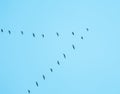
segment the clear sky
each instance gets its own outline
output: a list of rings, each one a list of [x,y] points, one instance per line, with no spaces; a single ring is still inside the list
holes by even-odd
[[[0,0],[0,29],[3,29],[3,32],[0,31],[0,94],[28,94],[27,90],[29,89],[31,94],[120,94],[120,0],[58,0]],[[64,52],[67,55],[65,60],[63,56]],[[75,46],[75,50],[71,48],[73,43]],[[42,77],[43,73],[46,79],[44,81]],[[37,81],[40,87],[37,87],[35,83]],[[50,68],[53,68],[53,72],[50,72]],[[60,65],[56,64],[59,59]],[[56,32],[60,33],[58,38]],[[44,34],[44,38],[42,38],[41,34]],[[11,34],[7,33],[10,29]],[[34,32],[35,37],[31,36]],[[89,28],[89,31],[86,31],[86,28]],[[24,32],[23,36],[20,31]],[[74,32],[74,36],[73,36],[71,32]],[[84,36],[82,41],[81,36]]]

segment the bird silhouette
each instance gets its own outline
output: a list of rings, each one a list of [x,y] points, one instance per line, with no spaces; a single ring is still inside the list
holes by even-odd
[[[72,35],[74,35],[74,32],[72,32]]]
[[[60,65],[60,63],[61,62],[57,61],[57,64]]]
[[[11,32],[12,31],[8,30],[8,33],[11,34]]]
[[[75,51],[75,47],[72,43],[72,47]]]
[[[37,88],[39,86],[37,80],[36,83]]]
[[[56,33],[56,34],[59,38],[59,33],[57,32]]]
[[[88,30],[90,29],[86,28],[87,31],[90,31]]]
[[[65,53],[63,53],[63,56],[66,60],[66,56]]]
[[[3,32],[3,29],[1,29],[1,32]]]
[[[23,35],[23,31],[21,31],[22,36]]]
[[[81,36],[81,39],[83,39],[83,36]]]
[[[34,38],[35,36],[34,32],[33,34],[32,34]]]
[[[50,71],[53,72],[53,70],[54,69],[50,68]]]
[[[44,34],[42,34],[43,39],[44,38]]]
[[[30,90],[28,88],[28,93],[30,94]]]
[[[45,75],[42,75],[42,76],[45,81]]]

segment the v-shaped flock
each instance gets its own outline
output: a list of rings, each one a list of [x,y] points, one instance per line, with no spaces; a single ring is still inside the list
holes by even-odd
[[[43,80],[46,80],[46,77],[43,73],[41,76]],[[64,59],[67,59],[67,57],[65,53],[63,51],[63,55],[62,53]],[[77,49],[76,48],[74,44],[71,44],[73,50]],[[59,60],[56,60],[57,65],[60,66],[61,65]],[[37,34],[33,33],[31,34],[34,39],[36,36],[36,35]],[[55,71],[52,70],[54,69],[50,67],[49,69],[51,73]],[[39,85],[38,81],[35,81],[36,86],[39,87]],[[59,37],[60,37],[60,36],[59,32],[56,32],[56,36]],[[9,30],[8,29],[8,34],[11,35],[13,33]],[[32,93],[31,92],[31,90],[29,89],[27,89],[28,94]],[[71,32],[72,36],[75,36],[75,33],[73,32]],[[42,38],[44,38],[46,36],[43,34],[41,34]],[[4,33],[4,30],[2,28],[1,31],[0,29],[1,33]],[[19,32],[23,35],[24,35],[24,32],[22,31]],[[83,36],[80,36],[80,39],[83,40]],[[89,28],[86,28],[86,31],[89,31]]]

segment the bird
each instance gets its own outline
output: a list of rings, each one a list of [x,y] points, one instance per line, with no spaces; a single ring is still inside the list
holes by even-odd
[[[54,69],[50,68],[50,71],[53,72],[53,70]]]
[[[34,38],[35,36],[34,32],[33,34],[32,34]]]
[[[37,88],[39,86],[37,80],[36,83]]]
[[[23,31],[21,31],[22,36],[23,35]]]
[[[60,65],[60,63],[57,59],[57,64]]]
[[[72,43],[72,47],[75,51],[75,47]]]
[[[1,32],[3,32],[3,29],[1,29]]]
[[[30,90],[28,88],[28,93],[30,94]]]
[[[56,33],[56,34],[59,38],[59,33],[57,32]]]
[[[42,75],[42,76],[45,81],[45,75]]]
[[[90,31],[88,30],[90,29],[86,28],[87,31]]]
[[[43,39],[44,38],[44,34],[42,34]]]
[[[81,36],[81,39],[83,39],[83,36]]]
[[[63,56],[66,60],[66,56],[65,53],[63,53]]]
[[[74,35],[74,32],[72,32],[72,35]]]
[[[8,30],[8,33],[11,34],[11,32],[12,31]]]

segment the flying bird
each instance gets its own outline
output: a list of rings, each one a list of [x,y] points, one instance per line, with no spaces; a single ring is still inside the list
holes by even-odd
[[[75,51],[75,47],[72,43],[72,47]]]
[[[59,38],[59,33],[57,32],[56,33],[56,34]]]
[[[66,56],[65,53],[63,53],[63,56],[66,60]]]
[[[3,32],[3,29],[1,29],[1,32]]]
[[[61,62],[57,61],[57,64],[60,65],[60,63]]]
[[[86,28],[87,31],[90,31],[88,30],[90,29]]]
[[[34,38],[35,36],[34,32],[33,34],[32,34]]]
[[[28,88],[28,93],[30,94],[30,90]]]
[[[81,36],[81,39],[83,39],[83,36]]]
[[[72,32],[72,35],[74,35],[74,32]]]
[[[44,34],[42,34],[43,39],[44,38]]]
[[[8,33],[11,34],[11,32],[12,31],[8,30]]]
[[[22,36],[23,35],[23,31],[21,31]]]
[[[37,80],[36,83],[37,88],[39,86]]]
[[[42,76],[45,81],[45,75],[42,75]]]
[[[54,69],[50,68],[50,71],[53,72],[53,70]]]

